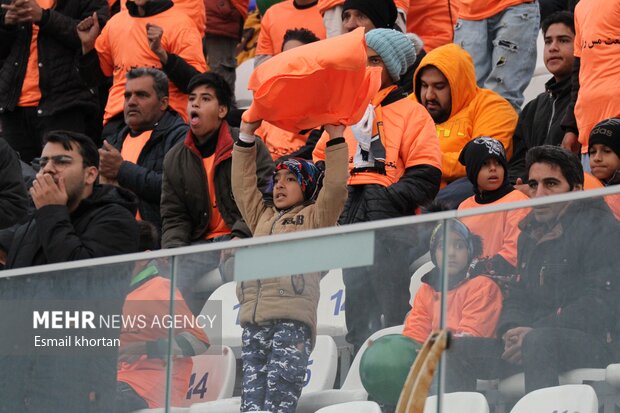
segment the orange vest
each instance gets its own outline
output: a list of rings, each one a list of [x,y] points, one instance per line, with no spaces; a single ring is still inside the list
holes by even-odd
[[[152,327],[153,320],[170,314],[170,290],[172,286],[169,279],[159,276],[155,276],[128,294],[123,310],[123,317],[144,317],[145,321],[144,328],[136,323],[133,327],[122,328],[120,337],[121,347],[134,343],[168,338],[168,328]],[[165,359],[149,358],[145,355],[133,363],[119,363],[118,367],[117,380],[129,384],[141,397],[147,401],[149,408],[163,407],[165,403],[167,369]],[[172,405],[183,406],[187,404],[185,398],[193,365],[191,357],[173,357],[172,386]],[[175,315],[193,317],[178,289],[175,289]],[[196,324],[183,329],[174,330],[176,335],[186,331],[208,344],[208,339],[203,330]]]
[[[522,208],[514,210],[504,211],[494,213],[459,218],[469,229],[473,233],[481,237],[483,245],[483,257],[492,257],[497,254],[501,255],[505,260],[513,266],[516,266],[517,260],[517,242],[520,232],[518,225],[521,220],[530,212],[530,208]],[[462,210],[479,207],[495,205],[519,201],[530,199],[520,191],[514,190],[497,201],[487,204],[478,204],[475,200],[475,196],[468,198],[459,205],[458,210]]]
[[[22,107],[34,107],[38,106],[41,96],[41,92],[39,86],[39,72],[38,49],[38,40],[39,26],[36,24],[32,24],[32,35],[30,45],[30,52],[27,65],[25,77],[23,83],[20,97],[17,106]],[[37,0],[37,4],[44,9],[49,9],[55,6],[55,0]]]
[[[486,276],[478,276],[461,284],[448,292],[446,322],[448,329],[456,334],[465,334],[477,337],[494,337],[497,324],[502,308],[502,294],[496,283]],[[406,319],[403,334],[421,343],[425,342],[431,333],[439,330],[441,307],[441,293],[437,292],[428,284],[422,283],[414,298],[412,309]]]
[[[383,123],[383,129],[385,137],[384,145],[386,150],[386,175],[370,172],[356,173],[349,178],[348,185],[369,184],[379,184],[387,187],[397,182],[404,173],[406,168],[424,164],[441,169],[441,156],[438,140],[436,139],[434,122],[424,107],[413,101],[404,98],[382,107]],[[350,128],[345,128],[344,136],[349,148],[349,169],[352,170],[354,166],[354,157],[358,144]],[[325,159],[325,149],[328,136],[325,132],[314,149],[313,158],[315,162]]]
[[[211,201],[212,209],[209,222],[208,230],[206,234],[206,239],[212,239],[224,235],[230,234],[231,232],[221,215],[218,209],[216,199],[214,177],[215,173],[215,169],[214,165],[215,155],[212,155],[207,158],[203,158],[203,165],[207,176],[208,182],[209,194]]]
[[[128,135],[123,142],[121,150],[121,155],[124,161],[130,162],[137,165],[139,156],[142,150],[150,138],[153,130],[148,130],[139,135],[135,137]],[[136,213],[136,219],[141,220],[139,209]]]
[[[605,201],[612,211],[616,219],[620,220],[620,194],[616,194],[610,195],[604,197]],[[584,173],[584,190],[603,188],[604,186],[597,178],[592,175],[588,173]]]
[[[459,5],[458,1],[451,1],[448,9],[448,2],[441,2],[433,0],[411,0],[407,15],[407,31],[418,35],[424,42],[424,49],[427,53],[438,47],[452,42],[454,26],[458,17],[458,9]]]
[[[112,17],[103,29],[96,42],[96,48],[99,58],[102,72],[107,76],[113,76],[113,82],[105,109],[104,123],[114,116],[123,112],[126,73],[134,67],[150,67],[161,69],[162,65],[158,58],[150,49],[146,35],[146,24],[150,23],[162,27],[164,31],[161,42],[164,49],[170,53],[176,54],[200,72],[204,72],[207,68],[202,49],[202,42],[201,35],[187,16],[173,7],[159,14],[143,18],[130,16],[127,10],[118,13]],[[173,82],[169,82],[169,105],[187,121],[187,106],[188,96],[178,89]]]
[[[322,18],[316,5],[314,6],[302,9],[297,9],[294,4],[293,0],[286,0],[270,7],[261,20],[261,27],[256,50],[256,55],[268,55],[273,56],[279,54],[282,49],[283,39],[287,30],[291,29],[304,28],[310,30],[320,39],[326,39],[326,33]]]
[[[255,134],[262,139],[274,160],[292,153],[304,146],[309,136],[286,131],[275,126],[267,122],[262,122],[261,126],[256,130]]]

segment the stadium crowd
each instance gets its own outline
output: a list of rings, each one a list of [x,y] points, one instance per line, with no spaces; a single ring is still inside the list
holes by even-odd
[[[67,0],[0,0],[0,265],[10,269],[380,220],[453,209],[462,210],[620,184],[620,4],[619,0],[451,0],[270,0]],[[557,385],[561,371],[620,362],[620,294],[617,256],[600,247],[620,245],[620,197],[610,197],[468,217],[413,234],[407,229],[377,233],[372,266],[344,269],[347,339],[356,353],[373,332],[404,323],[403,335],[423,343],[440,324],[441,273],[448,277],[447,325],[453,334],[447,390],[476,390],[476,379],[494,379],[524,371],[526,391]],[[73,370],[71,359],[22,358],[0,355],[0,412],[126,412],[165,405],[162,351],[168,334],[132,336],[123,330],[117,364],[104,358],[84,360],[82,369]],[[237,66],[252,58],[255,71],[276,67],[288,54],[319,50],[324,42],[357,33],[365,40],[367,66],[380,69],[380,90],[356,110],[362,115],[349,124],[315,124],[307,130],[288,130],[259,112],[264,119],[250,119],[235,99]],[[241,411],[294,412],[315,338],[321,273],[237,283],[243,333]],[[207,298],[196,289],[201,276],[218,268],[224,281],[232,280],[230,256],[217,252],[186,263],[181,269],[174,296],[184,314],[199,314]],[[130,300],[170,300],[167,264],[155,261],[138,263],[123,277],[115,277],[115,293]],[[180,363],[174,372],[172,401],[184,398],[193,356],[206,352],[209,340],[202,331],[186,330],[172,337]],[[523,95],[535,71],[539,31],[544,39],[543,62],[550,75],[540,94],[526,103]],[[29,278],[0,278],[0,298],[37,297]],[[429,251],[436,268],[425,274],[411,304],[409,291],[412,263]],[[49,395],[67,392],[68,376],[101,369],[99,374],[69,388],[75,398],[69,406]],[[93,298],[104,292],[50,286],[47,296]],[[337,102],[328,82],[312,85]],[[313,113],[296,113],[308,123],[325,108],[316,107]],[[304,90],[296,90],[284,103],[304,100]],[[311,55],[294,70],[312,70]],[[38,397],[25,397],[34,382],[40,387]],[[51,368],[60,371],[55,380],[40,376]],[[326,56],[345,52],[323,48]]]

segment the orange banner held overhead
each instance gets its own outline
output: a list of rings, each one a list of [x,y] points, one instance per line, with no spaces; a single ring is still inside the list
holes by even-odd
[[[360,120],[373,96],[379,91],[381,83],[381,68],[367,68],[366,46],[363,28],[359,28],[351,33],[298,47],[277,55],[263,63],[253,72],[247,88],[254,91],[254,99],[252,105],[243,115],[243,120],[247,122],[265,120],[280,128],[294,133],[328,124],[339,124],[352,125]]]

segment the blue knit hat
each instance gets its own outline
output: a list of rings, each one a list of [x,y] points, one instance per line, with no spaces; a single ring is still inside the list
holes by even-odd
[[[398,81],[402,75],[406,73],[407,69],[415,62],[416,58],[415,50],[411,40],[404,34],[398,31],[390,29],[372,29],[365,36],[367,46],[373,49],[382,59],[391,77],[394,81]]]

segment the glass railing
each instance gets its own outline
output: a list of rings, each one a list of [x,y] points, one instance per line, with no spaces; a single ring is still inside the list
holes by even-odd
[[[461,211],[453,211],[296,233],[0,272],[2,316],[0,347],[0,412],[125,412],[145,410],[194,413],[240,411],[242,389],[245,401],[266,398],[272,388],[301,392],[297,412],[312,412],[341,402],[375,400],[386,411],[394,411],[410,368],[427,338],[440,329],[449,329],[453,335],[436,374],[418,386],[413,401],[433,394],[426,411],[464,411],[465,404],[490,406],[490,411],[507,412],[526,394],[536,396],[536,388],[585,383],[596,392],[566,386],[543,397],[546,411],[577,411],[561,403],[573,397],[586,404],[593,393],[603,409],[613,409],[620,393],[614,361],[620,363],[616,338],[617,322],[620,232],[610,205],[620,204],[620,187],[560,195]],[[284,348],[267,355],[265,340],[274,340]],[[481,235],[482,247],[472,235]],[[287,404],[286,398],[274,402]]]

